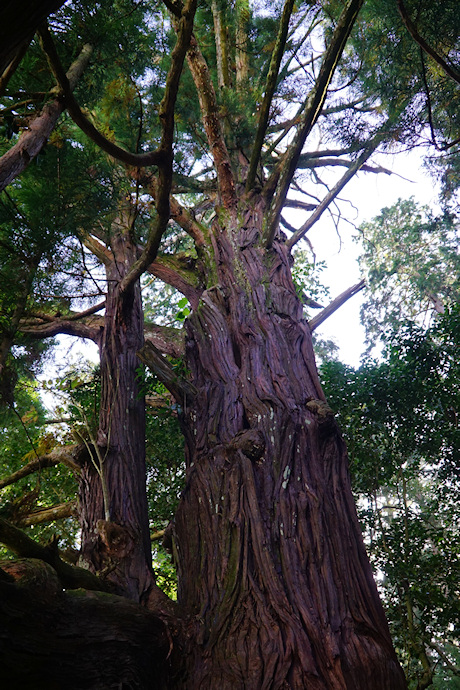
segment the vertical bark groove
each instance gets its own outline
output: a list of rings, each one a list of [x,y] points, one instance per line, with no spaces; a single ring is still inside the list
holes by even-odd
[[[310,334],[290,277],[290,258],[284,245],[276,242],[267,254],[256,245],[261,228],[254,213],[247,213],[243,228],[213,233],[220,287],[207,290],[187,326],[187,353],[197,397],[185,416],[192,432],[187,435],[188,482],[176,516],[175,539],[179,577],[179,599],[191,616],[192,637],[187,658],[188,684],[177,687],[262,690],[280,688],[398,690],[406,685],[396,658],[363,543],[351,493],[346,450],[330,409],[326,406],[315,366]]]
[[[136,248],[126,233],[118,232],[111,241],[114,260],[106,267],[108,290],[104,326],[100,346],[101,368],[101,403],[96,456],[83,467],[80,497],[80,515],[82,526],[82,562],[96,572],[105,571],[108,579],[130,598],[138,600],[147,595],[153,583],[147,513],[145,458],[145,404],[138,385],[140,363],[136,354],[143,344],[143,314],[139,281],[121,298],[119,289],[121,282],[136,259]],[[98,474],[93,462],[103,466]]]

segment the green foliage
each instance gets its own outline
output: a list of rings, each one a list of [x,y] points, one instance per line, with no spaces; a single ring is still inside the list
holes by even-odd
[[[449,677],[449,671],[433,645],[446,650],[457,644],[460,616],[458,593],[460,543],[459,484],[460,431],[458,416],[460,405],[460,368],[458,354],[460,350],[460,310],[456,307],[444,315],[427,331],[412,324],[387,339],[384,360],[379,363],[368,361],[356,370],[336,362],[324,363],[321,369],[326,394],[341,426],[349,448],[351,473],[366,541],[386,607],[396,647],[405,664],[408,677],[415,683],[422,673],[420,648],[427,654],[440,677]]]
[[[388,327],[395,329],[409,319],[416,319],[420,323],[458,301],[460,296],[460,264],[458,218],[450,214],[434,215],[429,209],[421,207],[412,199],[406,201],[400,200],[392,207],[383,209],[380,215],[360,228],[364,250],[359,262],[367,285],[367,299],[363,305],[361,314],[371,343]]]
[[[45,430],[47,412],[43,405],[37,392],[28,381],[20,380],[15,391],[16,400],[13,406],[0,408],[0,438],[1,478],[7,477],[38,457],[45,455],[58,445],[59,441],[54,433]],[[32,511],[62,503],[75,498],[77,490],[77,482],[73,472],[63,465],[41,469],[35,473],[16,481],[0,490],[0,514],[13,522],[21,523],[22,517],[29,515]],[[60,521],[23,528],[27,533],[42,542],[46,542],[58,533],[63,547],[74,546],[79,527],[72,518]],[[2,550],[2,555],[8,555],[7,550]]]

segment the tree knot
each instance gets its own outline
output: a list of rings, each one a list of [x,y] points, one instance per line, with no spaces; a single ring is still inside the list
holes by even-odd
[[[327,403],[327,402],[317,399],[311,399],[306,402],[306,406],[308,410],[317,415],[319,418],[324,420],[329,417],[333,417],[334,415],[333,411]]]
[[[235,435],[229,445],[231,449],[237,450],[241,450],[251,461],[256,462],[261,458],[265,450],[265,442],[261,432],[255,429],[246,429]]]
[[[96,524],[101,540],[107,548],[107,554],[121,558],[128,556],[132,551],[134,546],[133,539],[128,529],[125,528],[115,523],[104,520],[98,520]]]

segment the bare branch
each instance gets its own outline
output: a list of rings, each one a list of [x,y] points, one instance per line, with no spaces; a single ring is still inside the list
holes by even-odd
[[[382,129],[366,146],[361,154],[323,199],[312,214],[299,230],[288,240],[287,245],[291,248],[300,240],[317,221],[324,212],[334,200],[345,186],[362,167],[378,146],[379,146],[385,135]]]
[[[360,282],[348,288],[337,297],[317,315],[310,320],[309,324],[311,331],[313,331],[346,302],[365,287],[365,281],[361,280]]]
[[[293,208],[308,211],[314,211],[316,207],[316,204],[304,202],[300,200],[287,199],[284,205],[285,208]]]
[[[278,74],[284,52],[288,32],[289,22],[292,12],[294,4],[294,0],[285,0],[275,45],[272,55],[266,81],[264,97],[260,108],[258,126],[252,151],[251,156],[246,184],[246,191],[251,190],[255,182],[257,170],[260,160],[260,156],[266,133],[270,109],[276,87]]]
[[[279,217],[284,204],[291,181],[297,167],[298,160],[307,137],[317,120],[319,116],[326,97],[328,88],[364,0],[350,0],[341,15],[323,59],[320,71],[314,86],[306,101],[305,106],[295,138],[287,150],[279,169],[272,173],[271,179],[267,182],[265,193],[270,197],[277,186],[277,193],[272,205],[264,235],[265,246],[270,247],[276,234]]]
[[[22,173],[29,164],[41,150],[47,141],[65,107],[61,99],[57,97],[59,90],[54,88],[51,93],[55,95],[55,99],[44,107],[39,116],[32,121],[28,129],[23,132],[14,146],[0,158],[0,192],[18,176]],[[69,90],[73,90],[88,64],[93,50],[91,46],[86,43],[77,59],[71,66],[66,76]]]
[[[98,343],[100,335],[100,331],[101,319],[96,316],[91,316],[79,321],[72,320],[72,317],[57,318],[50,322],[42,323],[30,323],[30,320],[25,320],[20,323],[19,330],[23,333],[32,338],[38,339],[52,337],[59,334],[65,334],[88,339]]]
[[[303,162],[299,161],[298,169],[309,169],[330,166],[335,166],[351,168],[354,164],[354,161],[338,159],[338,158],[325,158],[314,159],[316,158],[309,158]],[[360,170],[365,172],[380,173],[392,175],[392,171],[381,166],[372,166],[363,164],[360,169]]]
[[[222,11],[219,7],[217,0],[212,0],[211,4],[213,16],[214,30],[216,49],[218,80],[219,88],[224,88],[229,86],[229,79],[227,37],[226,27],[222,20]]]
[[[403,0],[397,0],[398,9],[404,24],[412,37],[416,42],[443,70],[451,79],[460,84],[460,71],[453,66],[448,64],[425,40],[420,34],[408,14],[403,3]]]

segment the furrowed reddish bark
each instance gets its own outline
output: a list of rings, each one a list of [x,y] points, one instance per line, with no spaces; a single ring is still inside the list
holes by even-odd
[[[407,687],[396,657],[363,544],[350,487],[346,449],[330,408],[326,404],[316,370],[310,334],[290,276],[290,260],[286,247],[279,241],[266,253],[259,246],[263,208],[246,212],[241,229],[216,227],[213,242],[219,285],[204,292],[199,307],[188,321],[186,347],[192,382],[198,392],[194,403],[186,410],[187,484],[175,520],[175,548],[179,577],[179,601],[191,616],[191,632],[186,658],[187,676],[174,687],[262,690],[280,688],[304,689],[395,690]]]
[[[147,595],[153,584],[146,492],[145,453],[145,404],[138,385],[140,363],[136,354],[144,342],[142,305],[139,281],[121,298],[119,291],[120,283],[136,259],[136,247],[130,240],[128,232],[114,233],[111,243],[114,260],[106,268],[108,293],[103,331],[100,343],[101,379],[101,403],[97,447],[89,461],[82,468],[80,491],[80,517],[82,528],[82,562],[94,572],[105,571],[110,582],[117,586],[120,592],[132,599],[139,600]]]

